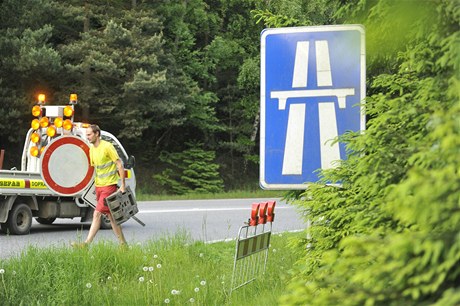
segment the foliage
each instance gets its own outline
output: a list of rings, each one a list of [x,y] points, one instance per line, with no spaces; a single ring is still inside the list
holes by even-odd
[[[382,48],[382,54],[369,54],[372,62],[386,57],[385,67],[380,63],[372,76],[369,91],[374,94],[366,99],[367,130],[361,134],[350,133],[342,137],[351,155],[340,167],[323,173],[323,181],[308,188],[295,203],[307,212],[311,225],[309,239],[298,241],[296,246],[304,249],[304,257],[299,263],[288,292],[281,300],[283,304],[346,305],[455,305],[459,303],[460,263],[459,209],[460,181],[460,126],[458,41],[459,37],[459,8],[450,1],[417,2],[417,23],[430,27],[414,27],[405,37],[404,44],[390,41],[399,24],[399,9],[406,12],[409,4],[414,9],[415,2],[404,2],[401,8],[396,1],[376,1],[372,7],[362,7],[368,15],[365,21],[369,36],[373,37],[372,29],[376,28],[389,30],[385,36],[380,35],[382,45],[391,45],[390,49]],[[341,182],[341,187],[325,186],[326,181]]]
[[[219,165],[214,163],[215,157],[215,152],[202,149],[202,144],[192,143],[188,143],[189,148],[183,152],[171,153],[164,152],[159,158],[170,166],[160,174],[155,175],[154,179],[167,188],[175,194],[200,193],[218,193],[223,191],[223,182],[219,175]]]

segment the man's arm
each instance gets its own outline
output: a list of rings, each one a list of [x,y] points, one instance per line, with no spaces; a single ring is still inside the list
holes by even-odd
[[[126,189],[125,184],[125,173],[123,165],[120,159],[118,159],[115,161],[116,165],[121,181],[120,191],[124,193]]]

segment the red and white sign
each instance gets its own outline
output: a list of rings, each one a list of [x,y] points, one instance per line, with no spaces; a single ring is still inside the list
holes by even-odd
[[[40,161],[41,173],[43,180],[49,189],[60,195],[67,196],[72,196],[80,193],[90,185],[93,179],[94,173],[94,169],[90,164],[89,147],[87,143],[79,137],[73,136],[62,136],[50,142],[46,147],[41,157]]]

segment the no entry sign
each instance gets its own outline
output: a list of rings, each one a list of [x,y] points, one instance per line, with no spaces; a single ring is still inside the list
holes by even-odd
[[[60,195],[67,196],[72,196],[80,193],[88,187],[93,180],[94,168],[90,166],[89,147],[81,138],[74,136],[63,136],[54,140],[47,145],[41,157],[40,163],[41,169],[41,173],[43,180],[49,189]]]

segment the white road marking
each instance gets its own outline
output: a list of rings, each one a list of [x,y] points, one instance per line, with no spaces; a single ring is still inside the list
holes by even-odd
[[[196,208],[184,209],[154,210],[139,210],[139,214],[143,213],[147,214],[154,213],[172,213],[179,212],[177,213],[184,212],[200,212],[221,211],[235,211],[239,210],[243,211],[251,211],[251,207],[248,207],[244,208]],[[293,209],[293,207],[275,207],[275,212],[280,209]]]

